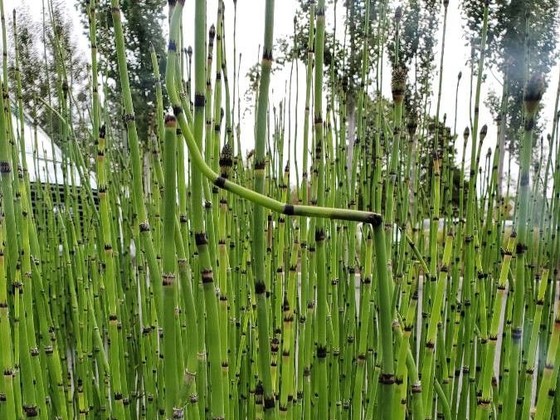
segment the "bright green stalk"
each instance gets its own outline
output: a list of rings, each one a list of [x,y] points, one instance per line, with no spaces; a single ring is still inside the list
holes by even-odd
[[[7,270],[8,278],[14,278],[18,257],[19,247],[17,241],[17,224],[15,216],[13,186],[12,186],[14,175],[12,171],[13,165],[11,149],[9,142],[9,123],[7,120],[11,115],[9,103],[6,103],[6,99],[2,98],[0,102],[0,133],[2,133],[2,139],[0,142],[0,171],[2,188],[3,208],[4,215],[6,222],[6,242]],[[6,80],[2,85],[2,90],[6,89]]]
[[[269,370],[270,362],[270,354],[269,323],[266,299],[266,287],[264,262],[265,258],[265,247],[263,230],[264,226],[264,210],[261,206],[255,205],[253,211],[252,235],[253,239],[253,255],[255,262],[255,291],[257,302],[257,321],[259,345],[259,362],[260,378],[263,382],[264,394],[264,408],[267,418],[276,417],[276,406],[272,381]],[[265,193],[264,179],[266,166],[265,157],[265,142],[267,127],[267,113],[270,78],[272,62],[272,52],[274,13],[274,0],[267,0],[265,8],[265,31],[260,76],[255,128],[254,190],[261,195]]]
[[[180,286],[183,297],[183,305],[186,319],[188,339],[182,339],[185,347],[185,388],[191,407],[188,407],[187,416],[192,419],[197,418],[198,412],[198,401],[199,397],[196,390],[197,380],[197,348],[201,345],[198,332],[199,318],[194,294],[191,270],[188,264],[188,249],[189,245],[187,207],[187,192],[185,176],[185,164],[184,141],[181,130],[177,129],[177,179],[179,212],[179,219],[176,223],[175,236],[175,241],[177,252]]]
[[[279,331],[281,327],[280,343],[279,348],[281,351],[281,357],[279,381],[280,382],[279,391],[280,396],[279,401],[280,413],[285,416],[288,412],[288,393],[293,397],[294,380],[293,373],[293,360],[291,357],[295,342],[294,325],[294,313],[295,295],[297,284],[297,279],[292,271],[292,260],[287,263],[285,259],[295,257],[289,253],[294,252],[294,248],[290,248],[288,236],[291,232],[289,223],[287,226],[285,217],[281,216],[278,219],[278,236],[276,252],[276,261],[275,265],[276,269],[275,289],[277,294],[276,305],[283,312],[276,321]],[[284,170],[280,187],[282,192],[282,199],[288,202],[289,169],[288,164]],[[285,266],[290,264],[290,268],[289,275],[286,277]],[[295,253],[297,256],[297,249]]]
[[[23,418],[24,407],[30,407],[25,401],[26,397],[23,392],[22,387],[23,380],[20,377],[28,374],[27,366],[20,355],[21,347],[25,348],[25,343],[22,343],[21,334],[22,327],[20,319],[21,309],[21,284],[19,274],[19,272],[15,272],[16,276],[13,280],[12,286],[14,291],[13,306],[14,332],[13,330],[14,366],[20,366],[17,377],[14,369],[13,374],[15,380],[16,378],[16,383],[14,388],[15,392],[15,396],[16,408],[19,418]],[[36,415],[36,411],[35,409],[30,412]]]
[[[280,415],[288,418],[294,413],[293,404],[289,401],[294,398],[294,391],[296,388],[296,380],[294,376],[295,370],[295,356],[297,345],[300,341],[296,341],[297,335],[297,325],[294,325],[294,308],[296,304],[296,293],[298,281],[297,264],[297,256],[298,240],[296,237],[290,252],[290,266],[287,281],[286,291],[284,295],[283,308],[282,355],[281,377],[282,379],[279,402]]]
[[[544,269],[541,276],[536,301],[536,307],[528,350],[527,358],[527,362],[525,374],[525,385],[522,410],[521,412],[522,418],[529,418],[530,414],[530,410],[533,404],[532,392],[533,388],[533,381],[535,369],[535,363],[538,349],[539,329],[541,325],[541,321],[543,310],[545,294],[548,284],[548,270]]]
[[[556,396],[556,391],[559,369],[558,362],[560,355],[560,319],[559,315],[560,303],[555,297],[555,318],[550,340],[546,355],[546,361],[541,381],[537,393],[537,402],[534,416],[537,419],[547,419],[551,418],[552,405]]]
[[[214,137],[212,113],[212,89],[211,74],[213,59],[213,54],[216,35],[215,25],[211,25],[208,31],[208,42],[206,50],[207,55],[206,72],[205,108],[205,115],[206,115],[204,155],[206,160],[214,170],[217,170],[217,162],[214,161],[218,158],[213,155],[214,148],[213,145],[215,139]],[[208,201],[211,197],[207,197]]]
[[[78,288],[78,270],[75,270],[70,258],[70,251],[74,254],[78,254],[79,250],[76,243],[74,229],[72,219],[67,215],[65,217],[58,215],[59,233],[62,239],[62,271],[66,281],[62,286],[68,300],[67,305],[70,310],[69,316],[75,343],[76,360],[72,367],[76,377],[77,381],[73,397],[77,412],[80,413],[81,418],[86,411],[86,401],[84,400],[83,383],[80,386],[79,381],[88,380],[84,377],[83,358],[84,360],[83,339],[82,334],[80,334],[79,308],[77,292]],[[119,348],[121,343],[117,340],[113,347]],[[121,375],[122,370],[117,373]],[[75,255],[80,260],[79,255]]]
[[[166,416],[175,418],[182,417],[182,410],[178,405],[178,365],[181,346],[177,339],[177,277],[175,243],[176,193],[176,118],[168,115],[165,122],[164,162],[164,192],[163,229],[162,277],[163,299],[164,304],[163,313],[163,344],[165,384]]]
[[[327,341],[327,284],[326,261],[326,236],[324,223],[320,219],[316,221],[315,231],[317,274],[317,342],[316,349],[318,394],[318,418],[328,418],[328,386],[327,365],[329,361],[329,347]],[[325,202],[325,174],[326,170],[324,162],[325,144],[323,129],[323,76],[324,54],[325,24],[325,0],[319,0],[317,5],[316,16],[315,57],[314,91],[315,163],[318,178],[317,183],[317,204],[322,207]]]
[[[305,294],[307,301],[306,319],[310,322],[305,330],[304,361],[304,388],[303,392],[304,400],[304,418],[311,418],[312,414],[312,407],[314,403],[316,390],[314,386],[316,382],[313,375],[314,345],[317,339],[317,328],[314,328],[314,322],[316,318],[316,299],[312,299],[316,296],[316,279],[317,275],[316,270],[310,269],[316,265],[316,247],[314,238],[315,220],[311,219],[309,222],[309,228],[306,240],[308,244],[308,250],[307,254],[308,260],[308,268],[307,277],[302,279],[302,283],[306,286]],[[310,197],[316,197],[316,193],[311,190]]]
[[[198,327],[199,322],[195,300],[193,293],[192,277],[190,268],[188,262],[184,244],[184,237],[181,233],[181,226],[179,221],[175,218],[175,246],[177,250],[177,254],[179,278],[179,287],[182,294],[182,304],[185,309],[185,321],[187,325],[187,330],[185,336],[181,337],[181,344],[185,347],[184,374],[184,388],[179,387],[180,394],[179,396],[181,404],[184,404],[183,398],[187,398],[190,405],[187,409],[187,417],[191,419],[196,419],[198,415],[198,407],[199,397],[196,390],[197,380],[197,348],[199,344]],[[183,139],[178,136],[178,141]],[[179,153],[177,157],[181,156]]]
[[[212,258],[213,270],[217,273],[216,277],[219,294],[218,319],[221,337],[223,337],[220,350],[221,358],[222,385],[224,389],[224,412],[229,414],[229,382],[227,352],[228,343],[227,334],[228,321],[227,312],[227,275],[227,263],[223,259],[223,250],[220,232],[222,225],[218,217],[218,212],[222,205],[217,207],[219,187],[213,186],[210,194],[207,182],[203,179],[203,187],[206,200],[205,204],[207,229],[209,240],[210,255],[218,257]],[[209,29],[207,53],[205,107],[204,112],[206,117],[205,146],[205,159],[215,171],[219,168],[219,155],[221,116],[221,22],[222,6],[219,2],[217,23],[218,31],[213,24]],[[212,85],[211,80],[213,55],[215,40],[216,42],[216,84],[214,94],[214,103],[212,103]],[[218,241],[218,249],[215,248]]]
[[[211,403],[210,416],[217,419],[225,417],[223,388],[221,368],[221,337],[218,319],[218,309],[211,258],[209,253],[208,240],[204,227],[202,204],[203,181],[199,172],[193,170],[191,183],[192,187],[192,217],[194,236],[199,255],[198,268],[199,278],[202,284],[207,317],[207,347],[210,366],[209,371]],[[204,89],[206,72],[204,64],[205,54],[206,1],[200,0],[195,3],[195,45],[194,52],[195,56],[194,107],[194,137],[186,125],[180,124],[183,134],[201,146],[204,131],[205,99]],[[179,27],[184,1],[179,1],[175,6],[171,19],[168,65],[166,74],[167,88],[172,104],[176,107],[176,88],[174,74],[177,69],[177,54],[176,49],[179,33]],[[176,108],[174,110],[177,117]]]
[[[40,414],[47,415],[47,411],[43,371],[41,367],[39,357],[40,353],[37,346],[35,319],[36,316],[42,317],[41,313],[36,315],[33,308],[36,303],[33,300],[36,292],[35,287],[40,285],[33,285],[32,266],[30,244],[30,222],[29,217],[30,209],[27,200],[28,196],[24,190],[25,186],[18,175],[16,186],[20,191],[24,191],[20,198],[20,207],[21,213],[19,221],[21,240],[21,249],[22,255],[20,260],[21,266],[24,292],[25,320],[27,327],[27,338],[29,347],[28,351],[31,356],[31,360],[33,371],[32,383],[36,388],[37,403]],[[44,329],[40,332],[45,333],[47,329]]]
[[[162,83],[159,68],[158,58],[155,49],[153,45],[150,45],[150,53],[152,69],[156,80],[155,86],[156,100],[156,119],[155,117],[156,127],[157,139],[162,140],[165,134],[165,130],[163,118],[159,118],[164,114],[163,106],[163,102]],[[156,173],[158,179],[160,179],[160,175]],[[180,163],[178,161],[178,166]]]
[[[393,417],[392,408],[392,403],[395,385],[395,380],[392,319],[393,313],[391,294],[392,282],[390,271],[387,266],[386,245],[384,231],[383,227],[373,225],[374,241],[376,257],[376,268],[378,280],[378,285],[376,294],[379,320],[379,331],[381,347],[381,368],[379,400],[378,403],[380,410],[381,418],[390,419]]]
[[[448,304],[448,314],[450,326],[446,339],[446,352],[450,355],[448,365],[449,378],[450,382],[454,383],[451,401],[451,406],[454,411],[455,407],[455,399],[458,389],[454,375],[454,370],[459,369],[456,365],[456,361],[460,359],[462,350],[458,346],[458,337],[460,322],[461,305],[457,304],[458,300],[449,299]],[[466,155],[466,147],[470,131],[466,127],[463,133],[463,142],[461,166],[461,173],[459,185],[459,206],[458,213],[460,222],[458,225],[456,238],[457,242],[454,247],[454,253],[453,260],[456,261],[460,260],[462,253],[461,248],[464,232],[464,179]],[[452,282],[450,296],[459,296],[460,264],[454,263],[452,273]]]
[[[15,400],[15,391],[14,387],[19,385],[14,383],[14,379],[13,346],[11,326],[10,327],[11,317],[8,299],[8,285],[6,273],[6,267],[4,255],[4,239],[5,233],[4,218],[2,215],[0,218],[0,339],[3,344],[3,350],[0,356],[0,367],[2,370],[2,379],[0,383],[0,394],[4,396],[4,401],[0,402],[0,417],[9,418],[17,418]]]
[[[507,290],[506,292],[507,277],[509,270],[516,239],[516,235],[512,235],[509,239],[505,251],[498,281],[497,288],[497,292],[494,299],[491,324],[489,334],[489,347],[486,352],[483,364],[484,369],[481,377],[482,391],[482,395],[478,398],[477,413],[477,419],[488,418],[492,400],[492,380],[494,363],[498,336],[500,329],[500,320],[503,306],[507,303]]]
[[[156,342],[159,338],[158,328],[157,305],[153,298],[154,292],[158,292],[159,282],[156,278],[157,287],[147,288],[144,281],[140,279],[141,295],[146,296],[148,292],[152,295],[152,299],[148,298],[142,304],[142,322],[143,330],[141,341],[141,351],[147,359],[144,368],[145,375],[144,379],[147,398],[147,416],[155,416],[158,408],[164,409],[163,396],[163,386],[157,386],[165,381],[164,374],[165,363],[156,352],[160,352]],[[150,53],[155,81],[156,100],[155,125],[156,134],[153,138],[152,154],[153,160],[153,185],[151,189],[153,210],[158,216],[165,210],[162,204],[162,195],[161,191],[164,187],[164,177],[160,160],[160,151],[165,135],[162,87],[158,61],[153,45],[150,45]],[[154,238],[160,243],[157,249],[162,249],[161,242],[162,235],[161,224],[156,218],[154,225]],[[179,180],[184,177],[183,172],[178,172],[177,176]],[[194,357],[192,351],[187,353],[187,357]],[[193,318],[188,315],[189,309],[186,303],[187,309],[188,320]],[[158,376],[154,377],[153,372],[158,371]],[[187,366],[191,366],[187,361]]]
[[[92,116],[92,138],[100,142],[100,130],[101,124],[100,120],[101,114],[99,93],[98,70],[97,43],[97,17],[96,19],[97,4],[97,0],[90,0],[86,7],[88,19],[91,62],[91,82],[92,108],[91,112]],[[99,282],[95,280],[93,293],[99,294]],[[98,351],[106,358],[103,346],[99,346]],[[96,335],[101,341],[101,336],[96,327]],[[95,311],[91,305],[89,307],[91,311]],[[97,320],[94,319],[95,324],[97,327]],[[101,214],[98,219],[101,220]],[[107,215],[105,221],[107,224]],[[102,371],[103,367],[98,370]],[[110,257],[112,261],[112,254]],[[99,189],[98,196],[99,198]]]
[[[217,283],[220,291],[219,300],[220,300],[219,309],[221,334],[223,338],[221,352],[222,358],[221,362],[223,379],[225,412],[227,416],[231,416],[230,407],[230,390],[229,386],[230,378],[228,355],[230,354],[229,332],[230,316],[228,299],[229,265],[226,243],[227,220],[229,215],[227,201],[227,191],[221,191],[217,186],[213,186],[212,192],[214,197],[213,218],[217,232],[216,236],[218,248],[214,255],[217,254],[218,264],[218,279]],[[223,48],[223,36],[224,2],[220,0],[218,6],[216,40],[216,65],[213,119],[214,126],[211,131],[213,136],[212,147],[212,155],[215,169],[221,168],[222,157],[220,153],[221,129],[223,116],[222,101],[222,92]],[[230,158],[229,170],[233,163]],[[206,70],[210,73],[210,67]],[[219,206],[215,205],[219,202]]]
[[[230,387],[229,389],[230,377],[229,356],[231,349],[231,341],[228,336],[232,333],[231,329],[234,325],[231,321],[234,311],[229,308],[233,303],[233,299],[230,300],[231,288],[230,279],[231,281],[229,258],[227,246],[227,232],[228,228],[227,223],[230,215],[228,203],[228,195],[227,191],[219,190],[220,197],[218,227],[218,281],[220,293],[219,297],[220,301],[219,307],[220,315],[220,327],[222,331],[222,336],[229,339],[222,340],[222,373],[224,377],[224,394],[226,397],[225,408],[227,415],[231,415],[229,400]],[[233,164],[232,155],[232,150],[226,142],[220,156],[219,163],[221,170],[221,174],[224,178],[228,178]]]
[[[308,172],[309,168],[307,151],[309,147],[309,126],[311,103],[311,93],[314,53],[313,53],[315,18],[315,1],[311,1],[309,9],[309,33],[307,43],[306,81],[303,123],[303,141],[302,184],[300,190],[301,203],[306,206],[309,202],[309,182]],[[308,317],[310,297],[308,292],[309,288],[308,278],[309,266],[308,237],[308,224],[306,220],[301,225],[299,243],[300,243],[301,263],[300,277],[302,286],[301,291],[298,295],[299,305],[298,320],[302,350],[310,347],[311,343],[307,341],[308,331],[311,327],[312,320]],[[308,377],[307,373],[310,369],[305,350],[298,352],[298,366],[296,395],[297,403],[295,416],[303,417],[304,399],[306,403],[312,397],[304,391]]]
[[[471,367],[474,373],[474,367],[469,366],[473,350],[472,345],[474,341],[472,328],[474,324],[473,294],[472,285],[475,279],[475,244],[474,237],[475,233],[476,203],[476,173],[479,115],[479,108],[481,93],[482,76],[484,65],[488,27],[489,1],[485,1],[482,32],[480,43],[480,56],[478,62],[478,67],[472,133],[470,171],[467,210],[466,216],[465,255],[465,266],[464,271],[462,300],[464,304],[464,331],[462,344],[464,348],[463,363],[463,372],[468,371]],[[465,417],[467,410],[466,405],[469,395],[467,377],[465,373],[463,377],[462,390],[459,403],[459,417]]]
[[[108,194],[108,187],[106,170],[107,164],[105,157],[106,150],[105,129],[103,128],[99,131],[97,160],[98,190],[100,213],[101,234],[104,250],[102,257],[105,269],[103,273],[103,283],[106,289],[106,293],[108,304],[108,328],[110,344],[109,345],[109,357],[111,373],[112,390],[115,394],[121,392],[121,381],[120,374],[121,364],[124,362],[119,351],[121,340],[118,325],[119,324],[116,284],[116,273],[113,252],[110,211],[110,206]],[[124,418],[124,408],[122,404],[122,399],[117,399],[114,408],[116,417]]]
[[[206,80],[205,103],[204,111],[205,119],[205,130],[204,134],[205,140],[204,148],[205,159],[215,171],[217,169],[218,152],[214,156],[214,143],[215,139],[213,127],[215,123],[212,114],[212,90],[211,75],[214,45],[216,36],[216,30],[213,24],[208,31],[208,44],[207,51]],[[208,243],[210,255],[216,255],[216,233],[215,228],[217,224],[217,207],[211,203],[218,201],[213,197],[217,195],[218,190],[214,185],[211,192],[207,182],[203,181],[203,191],[205,199],[204,206],[206,217],[206,225],[207,235],[209,239]],[[214,257],[211,259],[213,271],[216,271],[217,267]]]
[[[219,166],[218,162],[220,149],[220,138],[222,118],[222,77],[223,55],[223,24],[224,4],[223,0],[219,0],[218,5],[217,18],[216,23],[217,27],[216,32],[216,65],[213,107],[213,120],[214,126],[212,131],[213,135],[212,148],[211,152],[214,170],[218,170]],[[206,70],[210,73],[210,67]],[[216,211],[215,217],[217,217],[217,209]]]
[[[399,378],[402,378],[402,388],[400,389],[401,385],[397,385],[397,392],[395,393],[393,405],[394,407],[395,419],[404,418],[408,411],[412,412],[414,418],[424,419],[424,411],[422,397],[422,385],[419,379],[418,372],[410,346],[410,337],[415,327],[415,321],[418,297],[417,292],[413,292],[406,317],[403,321],[404,333],[399,327],[397,331],[397,340],[400,341],[396,372],[397,384],[399,384]],[[409,384],[412,401],[411,407],[409,409],[407,396],[408,390],[407,384]]]
[[[123,30],[119,5],[119,0],[112,0],[111,4],[117,54],[119,75],[125,114],[124,119],[127,129],[128,143],[130,150],[130,163],[132,171],[132,185],[131,189],[134,212],[133,223],[138,223],[140,232],[140,245],[145,254],[149,269],[151,278],[155,279],[152,283],[155,291],[157,318],[162,319],[163,306],[161,298],[162,294],[161,279],[161,272],[157,262],[149,223],[143,201],[142,174],[140,148],[136,126],[126,60]],[[121,388],[112,392],[116,405],[120,407],[123,396]],[[116,322],[113,315],[110,320]]]
[[[17,161],[13,162],[10,143],[9,123],[5,120],[11,116],[10,103],[6,103],[7,96],[0,99],[0,132],[3,136],[0,140],[0,178],[4,218],[6,225],[5,245],[7,260],[7,278],[12,280],[8,287],[14,288],[14,337],[16,341],[14,346],[15,364],[20,366],[19,376],[22,386],[23,410],[29,415],[37,412],[37,406],[35,394],[35,387],[31,381],[31,363],[27,338],[27,327],[32,328],[24,311],[33,309],[23,307],[20,315],[20,304],[25,304],[21,294],[22,287],[20,270],[18,268],[19,262],[19,245],[17,228],[19,224],[15,213],[13,187],[14,176],[12,169]],[[2,85],[2,92],[6,91],[6,80]],[[16,404],[21,405],[20,401],[16,399]],[[21,413],[22,406],[17,410]],[[19,390],[20,386],[15,388]]]
[[[369,332],[370,306],[370,299],[372,278],[373,246],[373,240],[370,232],[367,232],[366,247],[364,260],[365,263],[364,272],[361,276],[360,298],[361,300],[359,322],[360,328],[358,334],[358,346],[357,346],[355,382],[353,393],[352,410],[352,415],[356,418],[362,418],[363,412],[363,389],[366,383],[365,378],[367,344],[372,340],[368,338]],[[369,388],[375,384],[369,384]]]
[[[512,340],[512,346],[510,360],[511,365],[507,396],[505,407],[505,415],[509,418],[515,417],[518,403],[518,386],[519,370],[517,366],[521,356],[525,306],[524,301],[527,297],[525,291],[527,270],[526,263],[526,253],[529,247],[533,245],[533,241],[529,242],[529,232],[533,230],[529,226],[529,219],[530,171],[532,152],[533,132],[537,110],[544,91],[544,81],[540,75],[535,75],[528,81],[524,95],[525,123],[523,140],[521,144],[520,161],[520,175],[517,205],[515,216],[515,226],[517,231],[518,239],[516,250],[516,266],[513,302],[513,319],[511,336]]]
[[[341,372],[341,318],[340,307],[341,303],[340,296],[340,279],[344,278],[344,273],[342,261],[341,223],[334,221],[327,223],[330,234],[329,247],[327,251],[329,268],[328,272],[329,292],[329,326],[332,330],[332,339],[330,339],[331,359],[329,376],[331,380],[329,396],[330,404],[330,418],[340,418],[342,413]],[[328,191],[330,195],[328,202],[330,206],[341,207],[344,198],[333,192],[337,192],[337,174],[345,172],[341,165],[337,164],[335,159],[330,159],[331,167]],[[333,131],[330,121],[330,115],[334,116],[333,108],[327,108],[327,132],[328,156],[334,156],[335,145],[333,143]]]
[[[426,408],[428,417],[431,417],[432,399],[432,393],[427,390],[431,390],[434,383],[434,370],[436,338],[438,325],[441,321],[441,315],[443,311],[443,301],[445,296],[447,275],[451,261],[453,237],[450,232],[446,238],[442,264],[439,270],[439,275],[433,293],[433,301],[431,302],[429,326],[427,330],[424,351],[422,371],[423,385],[426,391],[423,397],[423,403]]]

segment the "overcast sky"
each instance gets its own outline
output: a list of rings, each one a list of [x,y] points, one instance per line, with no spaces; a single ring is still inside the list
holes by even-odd
[[[459,71],[464,72],[460,87],[460,97],[464,99],[459,102],[457,130],[460,134],[469,123],[469,105],[468,100],[470,87],[468,77],[469,71],[465,64],[469,54],[463,34],[461,14],[458,0],[451,0],[448,10],[448,22],[444,66],[442,102],[440,116],[447,112],[449,125],[453,127],[455,88]],[[248,85],[245,75],[249,67],[259,61],[258,48],[262,44],[264,27],[264,1],[239,0],[237,4],[237,51],[242,54],[241,69],[240,92],[244,93]],[[275,39],[292,33],[294,16],[297,0],[276,0],[275,5],[275,20],[274,35]],[[550,79],[550,85],[543,100],[546,105],[543,116],[546,121],[551,121],[553,112],[554,96],[558,79],[558,66],[555,66]],[[39,20],[41,13],[41,3],[45,0],[4,0],[7,21],[11,21],[11,9],[19,4],[30,9]],[[271,104],[276,105],[284,96],[289,64],[286,71],[275,74],[272,79],[271,88],[274,93],[271,99]],[[194,1],[187,0],[184,14],[185,44],[192,43],[194,20]],[[480,125],[489,124],[489,134],[483,149],[494,146],[496,130],[488,109],[482,104]],[[252,129],[253,119],[249,112],[242,124],[242,145],[247,150],[251,149],[253,142]],[[226,2],[226,37],[230,50],[233,46],[233,1]],[[483,86],[483,100],[490,89],[501,92],[499,81],[496,77],[497,73],[487,71],[487,80]],[[74,7],[75,0],[65,0],[69,13],[75,18],[77,37],[81,36],[81,29],[77,19],[78,15]],[[217,1],[208,0],[208,25],[216,21]],[[389,74],[390,70],[387,66],[383,96],[390,97]],[[233,77],[233,56],[228,61],[230,81]],[[332,24],[334,18],[332,10],[327,9],[327,22]],[[433,86],[436,91],[438,74],[436,69]],[[86,48],[88,41],[82,38],[78,42]],[[435,58],[439,65],[440,54],[439,49]],[[435,113],[435,97],[432,107],[432,114]],[[438,39],[441,39],[442,23]],[[299,101],[303,103],[303,93]]]

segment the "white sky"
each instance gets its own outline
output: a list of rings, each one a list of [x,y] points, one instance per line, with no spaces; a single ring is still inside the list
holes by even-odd
[[[469,123],[469,102],[463,98],[469,98],[469,70],[466,64],[469,52],[464,38],[458,0],[451,0],[449,7],[443,81],[443,91],[440,116],[447,112],[447,124],[453,128],[455,88],[459,71],[463,73],[459,94],[463,100],[459,102],[457,130],[460,134]],[[264,1],[256,1],[238,0],[237,5],[237,51],[242,54],[241,66],[240,93],[244,93],[248,85],[245,75],[249,67],[259,61],[258,48],[263,43],[264,21]],[[296,0],[276,0],[275,5],[275,16],[274,39],[292,34],[293,19],[297,4]],[[543,101],[546,104],[543,115],[546,122],[552,120],[556,87],[559,72],[557,64],[550,77],[550,84]],[[47,0],[4,0],[6,20],[11,23],[11,9],[19,4],[29,8],[39,20],[41,13],[41,3]],[[285,86],[289,69],[289,63],[285,71],[277,73],[273,76],[271,87],[273,94],[270,101],[271,105],[276,105],[284,96]],[[481,103],[481,117],[480,126],[488,123],[489,133],[482,150],[486,151],[488,147],[495,147],[496,129],[489,110]],[[184,15],[185,44],[192,44],[194,20],[194,0],[187,0]],[[252,116],[246,114],[242,127],[242,144],[246,151],[252,148],[253,140],[252,130],[253,120]],[[230,52],[233,46],[233,1],[229,0],[226,3],[226,38]],[[487,71],[487,80],[483,86],[482,98],[485,99],[489,89],[501,93],[499,82],[496,77],[499,73]],[[68,10],[74,18],[77,38],[82,35],[77,13],[74,7],[74,0],[65,0],[68,5]],[[217,0],[208,0],[208,8],[207,21],[209,25],[216,21]],[[386,67],[385,74],[384,96],[390,98],[389,73],[390,69]],[[233,56],[228,58],[229,78],[233,82]],[[327,22],[333,24],[333,9],[327,10]],[[437,91],[437,68],[432,87]],[[300,93],[299,101],[303,106],[304,94]],[[81,38],[80,44],[87,46],[87,40]],[[435,114],[435,96],[431,108]],[[440,56],[438,51],[436,57],[438,68]],[[303,72],[300,72],[300,79],[303,80]],[[440,23],[440,33],[444,25]],[[338,8],[342,9],[340,0]],[[459,154],[461,148],[457,146]],[[341,27],[342,21],[337,26]]]

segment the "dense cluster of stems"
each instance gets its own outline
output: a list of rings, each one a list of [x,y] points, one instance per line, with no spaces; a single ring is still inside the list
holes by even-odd
[[[270,94],[274,46],[275,0],[265,1],[264,36],[254,108],[255,128],[243,133],[239,111],[239,80],[228,78],[230,50],[237,51],[236,39],[226,37],[226,13],[238,13],[221,0],[213,23],[205,0],[195,0],[194,16],[184,16],[185,0],[168,0],[169,36],[165,75],[159,73],[159,58],[152,52],[156,99],[153,125],[147,138],[138,137],[119,0],[110,0],[123,112],[122,119],[106,114],[98,66],[96,0],[87,4],[91,50],[91,139],[96,155],[87,157],[72,128],[72,99],[59,88],[56,113],[62,122],[61,174],[47,174],[48,182],[39,182],[40,158],[29,168],[26,148],[41,129],[29,126],[21,98],[21,82],[11,86],[4,61],[0,100],[0,369],[0,419],[39,418],[313,419],[554,418],[560,414],[560,398],[557,394],[560,350],[560,146],[556,121],[551,131],[547,161],[535,171],[532,165],[536,119],[545,85],[542,75],[530,76],[524,92],[525,129],[520,138],[520,163],[514,210],[506,215],[498,176],[499,147],[482,157],[482,143],[494,134],[479,116],[490,6],[485,1],[479,48],[471,76],[473,119],[463,135],[463,153],[458,167],[450,143],[458,136],[440,122],[441,100],[447,89],[439,78],[435,120],[427,110],[410,110],[405,97],[411,75],[399,58],[401,9],[391,23],[387,2],[366,2],[364,51],[347,51],[361,56],[360,86],[354,98],[345,90],[327,58],[328,3],[324,0],[308,2],[306,50],[303,75],[304,95],[291,88],[277,105]],[[384,67],[382,38],[390,23],[396,26],[390,100],[381,96]],[[185,46],[182,24],[194,25],[193,48]],[[448,1],[443,3],[444,26],[439,70],[442,75]],[[244,157],[240,144],[254,138],[254,151]],[[369,56],[371,40],[377,42],[377,60]],[[347,115],[349,100],[359,105],[355,114]],[[3,52],[8,49],[3,17]]]

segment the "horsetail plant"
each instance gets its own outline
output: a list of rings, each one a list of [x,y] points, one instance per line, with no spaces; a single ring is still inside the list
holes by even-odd
[[[185,0],[169,0],[169,40],[163,81],[155,46],[149,46],[155,82],[146,138],[139,137],[128,71],[126,28],[118,0],[110,0],[124,126],[119,127],[109,102],[112,83],[101,70],[105,64],[97,52],[102,1],[86,0],[91,48],[89,121],[76,105],[68,51],[59,33],[52,37],[54,72],[48,76],[53,90],[41,102],[60,129],[61,146],[48,146],[60,156],[60,170],[49,174],[36,150],[44,133],[24,112],[21,45],[16,48],[13,77],[3,62],[0,158],[0,328],[2,377],[0,381],[0,418],[274,418],[478,418],[553,418],[558,412],[560,397],[554,392],[558,378],[558,235],[558,202],[558,123],[547,139],[534,143],[545,80],[537,75],[527,80],[518,187],[501,188],[499,162],[505,151],[501,145],[485,148],[494,135],[480,111],[488,42],[494,10],[490,2],[481,3],[480,45],[471,58],[472,120],[456,144],[464,153],[457,164],[451,147],[459,120],[459,75],[456,86],[454,128],[448,129],[443,58],[449,2],[442,2],[443,33],[438,85],[418,80],[418,56],[407,56],[409,7],[398,8],[391,18],[391,3],[347,4],[349,21],[340,29],[338,2],[312,1],[305,4],[305,21],[295,22],[290,78],[283,91],[273,93],[274,1],[264,2],[264,38],[255,81],[254,127],[244,128],[236,2],[231,13],[222,0],[210,15],[209,2],[196,0],[193,16],[185,16]],[[382,98],[386,51],[392,54],[391,98]],[[54,5],[46,0],[45,26],[55,24]],[[514,216],[504,211],[504,203],[516,191]],[[188,44],[186,19],[194,20],[194,45]],[[243,157],[246,137],[255,139],[254,151]],[[234,52],[234,79],[229,83],[227,64]],[[430,116],[431,90],[436,91],[435,116]],[[299,80],[299,58],[305,57],[303,80]],[[233,38],[229,37],[229,17],[234,17]],[[3,22],[3,52],[9,51]],[[531,166],[536,154],[543,156],[539,166]],[[363,36],[356,52],[347,49]],[[359,74],[343,75],[347,66]],[[14,39],[20,37],[14,18]],[[334,34],[328,21],[334,15]],[[73,122],[85,118],[79,129]]]

